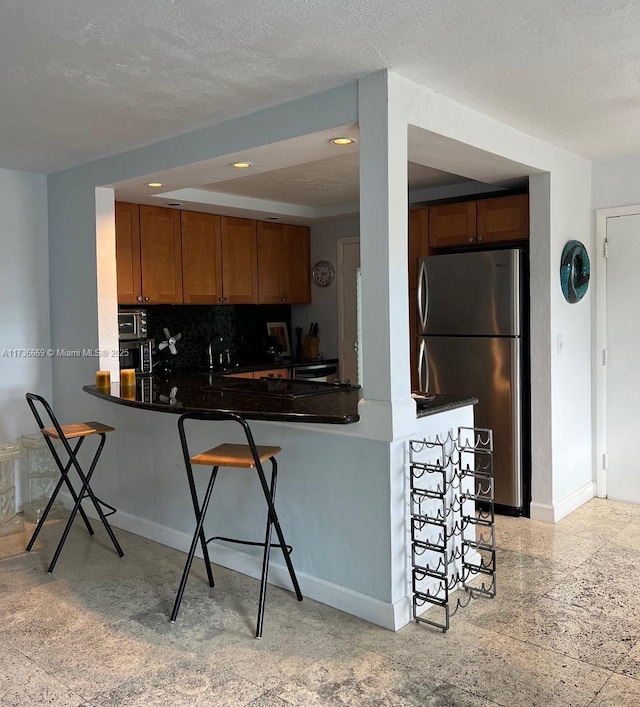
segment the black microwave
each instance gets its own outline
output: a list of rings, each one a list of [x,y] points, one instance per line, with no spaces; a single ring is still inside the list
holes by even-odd
[[[118,315],[118,332],[120,341],[124,341],[146,339],[148,334],[147,329],[147,311],[142,309],[134,310],[119,310]]]
[[[126,341],[120,344],[120,369],[133,369],[139,374],[145,373],[147,374],[152,373],[153,365],[153,340],[143,339],[145,340]]]

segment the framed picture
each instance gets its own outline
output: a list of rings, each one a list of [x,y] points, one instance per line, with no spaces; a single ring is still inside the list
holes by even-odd
[[[287,326],[286,322],[268,322],[267,327],[268,335],[277,338],[281,348],[280,352],[282,356],[290,356],[291,354],[290,344]]]

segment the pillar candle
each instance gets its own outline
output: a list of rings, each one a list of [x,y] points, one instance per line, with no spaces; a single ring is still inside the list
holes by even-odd
[[[121,369],[120,374],[120,383],[121,387],[131,387],[135,386],[136,380],[135,369]]]
[[[96,372],[96,387],[101,388],[110,388],[110,372],[101,370]]]

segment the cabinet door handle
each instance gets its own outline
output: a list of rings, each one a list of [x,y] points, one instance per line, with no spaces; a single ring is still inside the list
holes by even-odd
[[[149,297],[144,297],[144,301],[149,301]]]
[[[142,302],[143,300],[142,294],[137,297],[137,301]]]
[[[483,241],[483,237],[482,236],[478,236],[477,240],[480,242]]]
[[[475,237],[469,237],[468,240],[468,242],[473,243],[475,239],[473,238]]]

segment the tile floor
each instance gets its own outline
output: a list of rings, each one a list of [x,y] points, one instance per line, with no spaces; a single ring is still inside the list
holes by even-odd
[[[184,554],[118,530],[126,555],[119,560],[100,531],[92,540],[77,523],[52,577],[44,571],[60,531],[59,523],[50,523],[33,553],[23,552],[26,534],[0,537],[0,706],[48,705],[52,707],[244,706],[261,707],[320,706],[386,707],[575,706],[640,706],[640,506],[594,499],[555,526],[519,519],[497,518],[498,594],[494,600],[478,599],[455,616],[447,635],[413,623],[395,634],[307,599],[300,604],[285,591],[270,586],[264,638],[257,642],[252,636],[256,611],[257,581],[216,567],[216,590],[207,587],[202,563],[198,560],[176,625],[167,622],[183,563]]]

